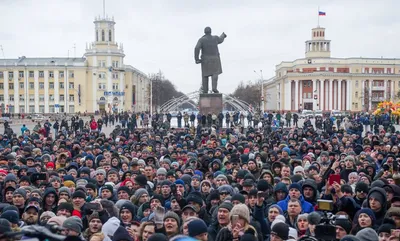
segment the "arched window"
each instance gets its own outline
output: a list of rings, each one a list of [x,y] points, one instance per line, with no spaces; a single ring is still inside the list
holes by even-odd
[[[102,41],[105,41],[105,32],[106,31],[102,30]]]
[[[98,34],[98,30],[96,30],[96,41],[99,41]]]
[[[314,37],[316,37],[316,32],[314,32]]]
[[[113,31],[109,30],[109,42],[112,42],[112,32]]]

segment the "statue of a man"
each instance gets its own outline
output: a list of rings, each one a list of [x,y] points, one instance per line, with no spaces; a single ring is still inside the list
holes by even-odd
[[[202,87],[203,93],[208,93],[208,80],[211,75],[212,81],[212,91],[215,93],[219,93],[217,89],[218,75],[222,73],[222,69],[219,51],[218,48],[218,44],[222,43],[227,36],[225,33],[222,33],[221,36],[215,36],[211,35],[211,27],[206,27],[204,31],[205,35],[199,39],[197,44],[195,48],[195,51],[194,55],[196,64],[201,63],[202,73]],[[199,57],[200,51],[201,49],[201,60]]]

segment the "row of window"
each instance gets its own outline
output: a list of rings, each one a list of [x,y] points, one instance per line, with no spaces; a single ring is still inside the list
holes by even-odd
[[[19,71],[18,73],[18,77],[20,78],[24,78],[25,72],[23,71]],[[54,71],[48,71],[48,77],[50,78],[54,78]],[[8,72],[8,77],[9,79],[13,79],[14,77],[14,72]],[[69,76],[70,78],[74,78],[74,71],[72,70],[67,72],[69,73]],[[34,76],[34,71],[29,71],[28,74],[29,77],[33,78]],[[44,71],[39,71],[39,78],[43,78],[44,76]],[[62,78],[64,77],[64,71],[59,71],[59,77]],[[1,72],[0,70],[0,79],[4,78],[4,72]]]
[[[106,84],[104,83],[99,83],[98,85],[98,89],[102,90],[106,90],[107,88],[106,89]],[[112,85],[112,89],[115,90],[119,90],[119,84],[115,83]]]
[[[106,72],[99,72],[98,74],[98,78],[101,79],[105,79],[106,77]],[[112,78],[114,79],[118,79],[119,75],[118,73],[112,73]]]
[[[54,89],[55,85],[54,86],[54,82],[49,82],[49,89]],[[60,82],[59,85],[59,89],[64,89],[65,87],[64,83],[62,82]],[[34,89],[34,82],[29,82],[29,89]],[[44,82],[39,82],[39,89],[44,89]],[[20,82],[19,85],[19,89],[24,89],[24,85],[25,86],[23,82]],[[70,82],[69,83],[69,89],[74,89],[74,83]],[[14,83],[9,83],[9,89],[14,89]],[[4,83],[0,83],[0,89],[4,89]]]
[[[105,60],[99,60],[98,62],[98,66],[104,68],[106,68],[107,67],[106,62]],[[119,61],[112,61],[112,67],[115,68],[119,68]]]
[[[54,105],[49,105],[49,113],[61,113],[65,112],[65,110],[64,106],[61,105],[57,108],[56,109]],[[36,113],[34,105],[29,105],[29,112],[27,113]],[[43,105],[39,105],[39,113],[45,113],[45,106]],[[20,105],[19,108],[19,113],[26,113],[24,105]],[[74,107],[75,106],[71,105],[69,107],[69,113],[74,113],[75,111]],[[13,106],[9,107],[9,113],[15,113],[15,108],[16,107]]]
[[[101,41],[105,41],[106,37],[105,36],[105,30],[102,30],[101,33]],[[111,42],[112,42],[112,32],[110,29],[108,32],[108,41]],[[99,33],[97,29],[96,32],[96,41],[99,41]]]
[[[35,100],[35,95],[29,95],[29,100],[30,102],[34,102]],[[39,95],[39,102],[44,102],[45,100],[45,99],[44,95]],[[25,95],[19,95],[19,101],[23,102],[24,100],[25,102]],[[14,101],[15,99],[14,95],[12,94],[10,94],[9,97],[9,101]],[[65,101],[65,99],[64,95],[59,95],[59,101]],[[69,101],[73,101],[75,100],[74,95],[69,95]],[[49,101],[54,101],[54,95],[50,94],[49,97]],[[0,101],[4,101],[4,95],[0,95]]]

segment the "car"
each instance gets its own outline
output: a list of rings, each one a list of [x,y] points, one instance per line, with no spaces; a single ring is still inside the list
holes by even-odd
[[[4,123],[7,122],[11,124],[12,123],[12,119],[8,117],[0,117],[0,123]]]
[[[306,117],[310,118],[314,118],[314,112],[311,110],[303,110],[301,114],[301,118],[308,118]]]
[[[335,117],[339,117],[344,116],[344,112],[337,110],[332,110],[330,114],[331,116]]]
[[[46,118],[42,115],[36,114],[31,116],[32,121],[38,122],[46,120]]]

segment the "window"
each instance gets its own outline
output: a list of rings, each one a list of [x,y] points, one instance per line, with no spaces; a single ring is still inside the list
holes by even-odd
[[[29,113],[35,113],[35,106],[34,105],[30,105],[29,108]]]
[[[9,94],[9,99],[10,101],[14,101],[14,95],[12,93],[10,96]]]
[[[355,87],[358,88],[359,82],[360,81],[356,80]]]
[[[50,78],[54,78],[54,72],[53,71],[49,71],[49,76]]]
[[[99,41],[98,34],[98,30],[96,30],[96,41]]]
[[[69,71],[69,76],[70,78],[74,78],[74,71]]]
[[[49,82],[49,89],[54,89],[54,82]]]
[[[105,41],[105,32],[106,31],[102,30],[102,41]]]
[[[54,105],[49,105],[49,113],[55,113],[55,110]]]
[[[106,84],[102,83],[100,83],[99,82],[98,87],[100,90],[105,90],[106,88]]]
[[[60,95],[59,98],[60,101],[64,101],[65,100],[64,95]]]
[[[29,82],[29,89],[34,89],[34,82]]]
[[[59,77],[62,78],[64,77],[64,71],[60,71],[59,73]]]
[[[355,95],[355,97],[358,98],[358,92],[356,90]]]
[[[25,95],[19,95],[19,101],[24,102],[25,100]]]
[[[14,83],[9,83],[9,89],[14,89]]]
[[[39,77],[42,78],[44,77],[44,71],[39,71]]]
[[[24,76],[24,71],[19,71],[19,78],[23,78]]]
[[[34,102],[35,100],[35,95],[29,95],[29,100],[30,102]]]
[[[24,89],[24,83],[22,82],[19,83],[19,88],[22,89]]]
[[[106,78],[106,74],[104,72],[100,72],[99,75],[100,80],[101,79],[105,79]]]
[[[9,79],[12,79],[14,77],[14,73],[13,72],[9,72],[8,75]]]
[[[119,85],[115,83],[114,82],[112,89],[114,90],[118,90],[119,89]]]
[[[59,88],[62,89],[64,89],[64,83],[62,82],[59,83]]]
[[[118,79],[118,73],[113,73],[112,75],[113,79]]]
[[[39,113],[45,113],[45,106],[44,105],[40,105],[39,108]]]
[[[117,61],[112,61],[112,67],[114,68],[118,68],[119,64],[119,62]]]
[[[307,98],[310,98],[308,99],[312,98],[311,93],[307,93]]]
[[[21,105],[20,104],[19,109],[20,113],[25,113],[25,106]]]
[[[111,43],[112,39],[112,32],[113,31],[109,30],[109,40]]]
[[[69,108],[69,113],[75,113],[74,106],[75,105],[70,105]]]
[[[4,84],[2,83],[0,83],[0,89],[4,89]]]
[[[73,103],[74,99],[74,95],[69,95],[69,101],[72,101]]]
[[[49,95],[49,100],[52,101],[54,101],[54,95],[52,94]]]
[[[308,87],[311,87],[311,81],[308,81]]]
[[[0,78],[3,79],[4,77],[4,73],[2,72],[0,72]]]
[[[33,78],[34,76],[34,71],[29,71],[29,77]]]
[[[39,89],[44,89],[44,82],[39,82]]]
[[[358,109],[358,103],[356,101],[355,106],[355,108]]]
[[[39,95],[39,100],[40,102],[44,102],[44,98],[45,100],[44,95]]]
[[[99,60],[98,62],[98,66],[104,68],[106,67],[106,61],[104,60]]]
[[[4,95],[0,95],[0,101],[4,101]]]

